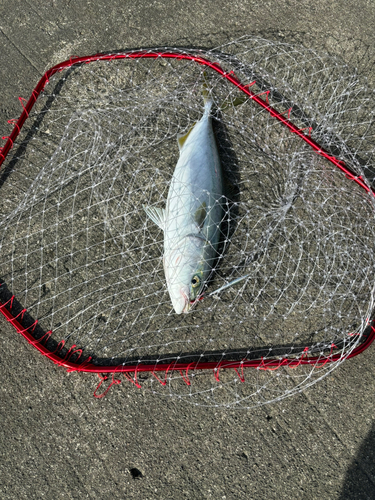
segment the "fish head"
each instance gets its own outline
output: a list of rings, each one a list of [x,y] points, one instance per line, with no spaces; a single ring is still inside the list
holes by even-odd
[[[174,309],[177,314],[188,313],[192,309],[200,299],[204,283],[200,274],[196,273],[191,277],[189,284],[180,282],[173,284],[169,283],[168,289],[169,293]]]
[[[204,265],[199,260],[199,255],[195,255],[193,250],[191,253],[181,252],[181,249],[177,249],[168,255],[168,259],[164,259],[164,267],[168,290],[173,307],[177,314],[186,313],[190,311],[198,301],[204,285]]]

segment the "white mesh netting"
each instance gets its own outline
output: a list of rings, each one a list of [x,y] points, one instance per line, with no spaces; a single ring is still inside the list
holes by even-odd
[[[27,309],[30,319],[38,319],[39,336],[52,329],[52,339],[78,346],[99,365],[146,364],[253,359],[300,359],[311,355],[324,360],[332,352],[341,355],[336,362],[265,370],[261,367],[235,370],[221,370],[217,381],[211,371],[189,370],[189,386],[179,372],[168,371],[164,386],[150,374],[137,374],[139,383],[157,393],[177,397],[195,404],[249,407],[280,399],[307,387],[331,371],[361,343],[374,309],[374,198],[251,100],[234,106],[235,99],[244,94],[217,73],[194,62],[161,58],[102,61],[74,66],[54,75],[39,99],[0,172],[1,193],[0,262],[3,302],[13,294],[18,305]],[[367,88],[361,77],[338,60],[307,49],[249,36],[210,51],[186,51],[203,56],[237,75],[242,83],[253,83],[251,90],[268,98],[272,106],[296,124],[333,155],[341,159],[370,186],[373,174],[374,130],[373,91]],[[188,314],[177,315],[171,304],[163,268],[163,232],[147,217],[142,205],[164,208],[171,180],[179,155],[177,137],[199,120],[203,113],[202,87],[206,80],[214,100],[213,126],[227,190],[220,230],[222,235],[214,271],[205,286],[204,297]],[[246,274],[248,278],[211,296],[212,292]]]

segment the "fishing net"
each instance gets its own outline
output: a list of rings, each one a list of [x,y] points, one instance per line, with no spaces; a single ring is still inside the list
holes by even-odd
[[[317,55],[313,50],[249,36],[212,50],[155,49],[73,59],[62,64],[33,94],[24,112],[27,123],[15,126],[19,138],[10,140],[11,150],[2,149],[0,246],[1,310],[6,318],[43,353],[69,369],[122,373],[139,386],[198,405],[251,407],[287,397],[311,385],[361,349],[371,340],[374,296],[374,197],[372,192],[374,141],[373,93],[359,74],[334,57]],[[203,115],[202,87],[207,86],[214,102],[212,123],[225,180],[219,254],[204,289],[203,298],[188,314],[175,314],[168,291],[163,267],[163,231],[148,218],[142,206],[164,207],[179,154],[177,136],[187,132]],[[280,117],[299,130],[299,135],[288,128]],[[246,85],[247,95],[237,84]]]

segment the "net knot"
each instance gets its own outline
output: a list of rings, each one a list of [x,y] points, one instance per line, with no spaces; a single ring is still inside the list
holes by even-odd
[[[27,109],[26,108],[24,103],[26,103],[27,106],[27,100],[24,98],[20,96],[21,97],[18,97],[19,102],[20,102],[25,113],[27,118],[29,117],[29,113]]]
[[[112,380],[109,386],[105,389],[103,393],[99,394],[97,394],[97,392],[103,383],[104,381],[108,380],[109,377],[105,375],[101,376],[98,372],[98,376],[100,380],[93,394],[95,398],[100,399],[106,396],[106,395],[113,385],[119,385],[121,382],[121,380],[117,379],[114,378],[114,373],[112,373]]]
[[[19,134],[20,131],[20,128],[18,124],[18,120],[14,118],[7,120],[7,123],[14,126],[17,130]]]
[[[13,145],[14,143],[11,137],[9,136],[2,136],[2,140],[5,140],[10,142],[11,144],[11,146],[9,147],[13,148]]]
[[[126,372],[123,373],[124,377],[128,380],[138,388],[141,389],[142,387],[139,383],[137,379],[137,377],[138,367],[136,367],[134,371],[134,376],[132,377]]]

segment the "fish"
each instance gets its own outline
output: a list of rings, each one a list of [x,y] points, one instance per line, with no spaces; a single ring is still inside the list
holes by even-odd
[[[221,233],[220,229],[223,216],[223,204],[226,199],[223,192],[223,173],[213,129],[211,112],[213,104],[209,91],[203,92],[204,110],[202,118],[190,128],[186,134],[178,136],[179,156],[169,187],[165,208],[142,205],[148,217],[163,230],[164,238],[163,266],[169,295],[176,314],[187,313],[192,310],[200,299],[205,285],[211,274],[217,259]]]

